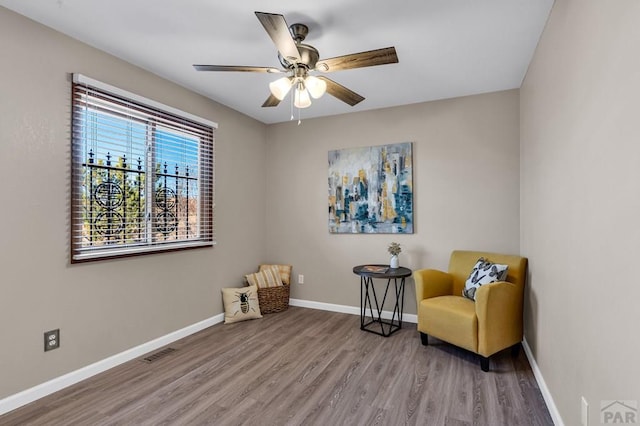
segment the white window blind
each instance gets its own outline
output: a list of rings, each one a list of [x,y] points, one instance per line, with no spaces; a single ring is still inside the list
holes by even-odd
[[[209,121],[93,80],[79,74],[74,74],[72,114],[72,207],[71,262],[214,245],[213,207],[214,189],[214,132],[218,125]]]

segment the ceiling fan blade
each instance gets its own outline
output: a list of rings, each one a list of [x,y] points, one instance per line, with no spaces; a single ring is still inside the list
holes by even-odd
[[[277,98],[271,94],[270,95],[265,101],[262,106],[263,107],[273,107],[278,106],[281,101]]]
[[[326,77],[322,76],[318,76],[318,78],[324,81],[327,85],[326,91],[331,95],[344,102],[350,105],[350,106],[354,106],[365,99],[365,98],[349,89],[330,79]]]
[[[270,67],[244,66],[237,66],[215,65],[206,65],[194,64],[193,67],[198,71],[219,71],[250,72],[259,72],[276,73],[280,73],[284,71],[282,71],[276,68]]]
[[[380,65],[394,63],[398,63],[398,58],[394,46],[380,49],[346,55],[332,58],[319,60],[316,66],[316,70],[324,72],[331,72],[335,71]]]
[[[292,37],[285,19],[283,15],[260,12],[255,12],[257,17],[274,43],[277,49],[284,58],[290,62],[297,62],[301,60],[299,52],[295,42]]]

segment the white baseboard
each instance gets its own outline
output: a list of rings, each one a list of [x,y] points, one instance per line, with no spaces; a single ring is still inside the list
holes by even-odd
[[[523,348],[533,372],[539,388],[544,399],[555,426],[564,426],[564,423],[548,388],[527,341],[525,337],[522,343]]]
[[[4,414],[74,384],[152,351],[211,326],[224,321],[224,314],[219,314],[166,335],[145,343],[61,376],[0,400],[0,415]]]
[[[345,313],[355,315],[360,315],[360,307],[354,306],[350,306],[311,301],[296,299],[290,299],[290,305],[295,306],[327,311]],[[417,323],[417,315],[403,313],[402,322]],[[382,311],[382,318],[387,319],[391,319],[393,314],[391,311]]]

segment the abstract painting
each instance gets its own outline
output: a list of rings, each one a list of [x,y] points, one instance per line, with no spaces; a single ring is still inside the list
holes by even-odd
[[[412,171],[412,142],[329,151],[328,156],[329,171],[328,175],[329,233],[413,233],[413,194]]]

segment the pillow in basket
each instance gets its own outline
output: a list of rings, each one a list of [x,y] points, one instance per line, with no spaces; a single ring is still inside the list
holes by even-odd
[[[258,299],[256,286],[250,286],[241,288],[223,288],[222,292],[225,315],[224,323],[227,324],[257,318],[262,318]]]
[[[259,270],[262,270],[270,268],[274,266],[278,268],[283,284],[288,285],[290,284],[290,280],[292,268],[292,265],[270,264],[262,264],[259,266]]]
[[[283,284],[282,279],[280,275],[278,267],[275,265],[261,270],[255,273],[251,274],[245,275],[245,278],[249,285],[254,285],[258,288],[264,288],[282,286]]]

